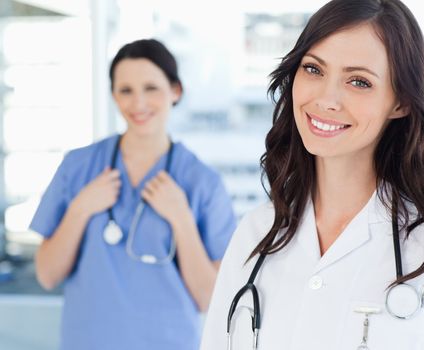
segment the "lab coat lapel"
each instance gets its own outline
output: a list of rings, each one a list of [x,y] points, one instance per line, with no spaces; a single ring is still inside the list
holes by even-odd
[[[317,231],[313,204],[310,198],[306,206],[302,221],[295,236],[299,244],[310,258],[317,263],[320,259],[320,250]]]
[[[364,207],[353,219],[337,239],[321,258],[313,273],[317,273],[331,265],[368,242],[371,237],[369,225],[370,213],[375,205],[375,195],[373,195],[369,201]]]

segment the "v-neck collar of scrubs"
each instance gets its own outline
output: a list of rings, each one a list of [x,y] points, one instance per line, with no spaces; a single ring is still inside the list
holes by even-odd
[[[147,182],[155,176],[160,170],[165,169],[167,158],[169,154],[169,150],[160,156],[160,157],[152,166],[146,173],[144,176],[136,186],[132,185],[126,165],[124,161],[123,156],[121,149],[118,150],[116,166],[121,172],[122,179],[125,184],[128,184],[128,188],[130,189],[133,194],[139,195]]]
[[[328,267],[332,264],[341,259],[364,244],[371,238],[369,226],[371,216],[374,222],[377,218],[376,214],[370,215],[375,211],[376,199],[376,191],[374,193],[363,208],[355,216],[349,223],[343,231],[322,257],[321,255],[317,229],[313,203],[309,198],[305,211],[304,216],[296,236],[299,243],[305,251],[316,263],[313,273],[316,273]]]

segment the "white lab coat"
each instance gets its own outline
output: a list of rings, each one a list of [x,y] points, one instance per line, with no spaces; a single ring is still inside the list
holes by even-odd
[[[262,324],[259,336],[258,349],[263,350],[356,350],[362,339],[364,315],[353,311],[359,307],[373,307],[381,309],[381,313],[370,316],[368,346],[370,350],[424,350],[424,308],[411,320],[394,319],[385,309],[385,290],[396,276],[390,217],[375,193],[365,207],[359,212],[325,254],[321,258],[312,201],[308,204],[301,224],[293,240],[285,249],[267,257],[255,281],[260,297]],[[247,281],[257,257],[245,264],[247,257],[272,226],[274,213],[271,204],[266,204],[245,216],[235,233],[222,263],[206,320],[202,342],[201,350],[222,350],[227,348],[226,330],[228,310],[234,295]],[[424,226],[417,227],[406,242],[401,241],[404,274],[413,271],[424,262]],[[252,331],[248,312],[242,309],[235,314],[233,350],[252,350]],[[251,295],[247,292],[238,305],[253,307]],[[420,290],[424,284],[424,275],[409,282]]]

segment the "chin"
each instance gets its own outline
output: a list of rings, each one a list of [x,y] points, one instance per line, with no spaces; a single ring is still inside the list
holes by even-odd
[[[140,136],[148,136],[154,133],[153,132],[151,129],[151,128],[136,126],[133,126],[129,127],[130,132],[135,135]]]
[[[145,127],[137,127],[133,129],[134,133],[135,133],[141,137],[160,137],[163,133],[167,133],[160,128],[152,126],[148,127],[147,126]]]
[[[304,144],[304,148],[305,147],[307,152],[312,155],[318,157],[323,158],[332,157],[336,156],[336,152],[335,154],[334,150],[330,150],[329,147],[321,147],[316,145]]]

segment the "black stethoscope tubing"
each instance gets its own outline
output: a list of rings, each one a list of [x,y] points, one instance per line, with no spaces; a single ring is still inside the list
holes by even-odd
[[[397,217],[397,212],[396,208],[393,208],[392,213],[392,231],[393,245],[395,258],[396,270],[396,275],[397,279],[403,277],[402,260],[401,254],[400,241],[398,225],[397,219],[394,218]]]
[[[228,348],[231,348],[231,324],[232,318],[239,302],[242,297],[247,291],[251,291],[253,302],[252,329],[254,336],[254,347],[256,350],[257,344],[257,339],[261,324],[260,302],[258,291],[254,283],[257,275],[265,260],[266,254],[261,253],[258,258],[250,275],[248,281],[237,293],[233,299],[230,307],[227,319],[227,332],[229,344],[230,344]],[[393,244],[396,268],[396,273],[397,279],[403,277],[402,264],[402,259],[400,245],[399,229],[398,227],[396,211],[394,210],[392,214],[392,228]],[[389,313],[395,317],[402,319],[406,319],[409,317],[399,317],[395,315],[389,310]],[[389,290],[394,288],[396,286],[392,286]],[[387,300],[386,302],[386,308],[387,306]],[[421,302],[419,307],[421,307]]]
[[[257,289],[254,283],[256,276],[260,269],[265,259],[266,255],[261,253],[252,271],[247,283],[240,289],[234,298],[231,304],[227,320],[227,333],[230,333],[231,321],[233,315],[237,307],[237,305],[242,296],[249,290],[251,291],[253,300],[253,306],[252,331],[259,330],[261,323],[261,315],[260,310],[259,295]]]
[[[111,162],[111,169],[115,169],[116,167],[117,159],[120,146],[120,143],[122,139],[122,135],[118,135],[117,141],[116,141],[113,152]],[[167,153],[167,157],[166,161],[165,170],[169,175],[170,173],[174,148],[174,144],[172,140],[170,142],[170,147]],[[113,212],[113,207],[112,207],[108,209],[109,222],[110,221],[116,222]],[[144,199],[140,196],[140,200],[146,204],[147,206],[147,204]]]

